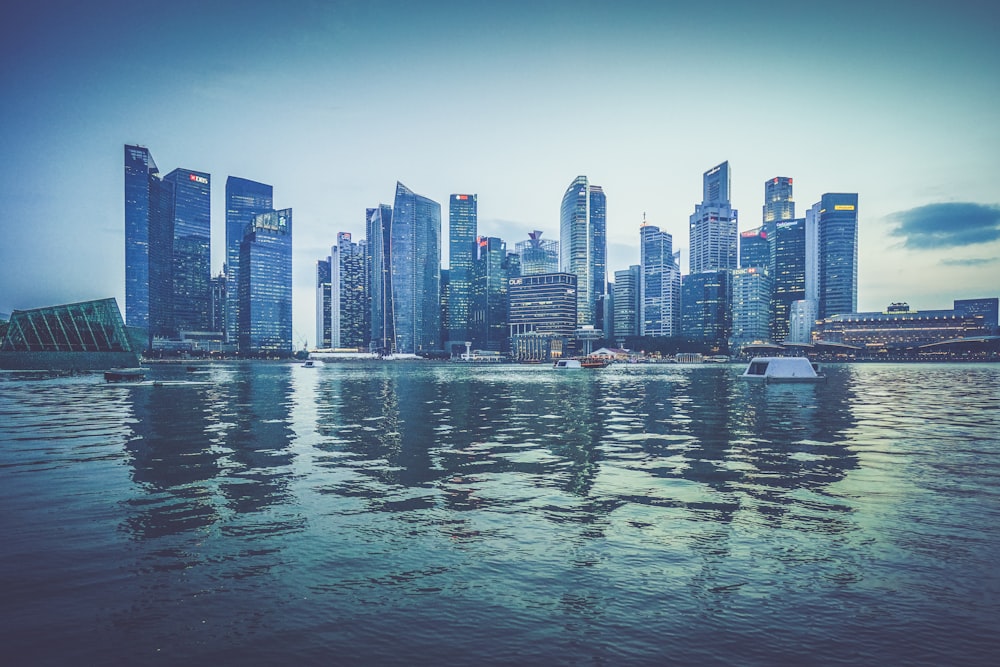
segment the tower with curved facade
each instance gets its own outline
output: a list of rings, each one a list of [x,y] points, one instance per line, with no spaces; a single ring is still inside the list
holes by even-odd
[[[569,186],[564,194],[560,211],[560,271],[578,276],[577,295],[578,300],[577,323],[581,326],[598,324],[598,305],[606,293],[606,197],[601,186],[589,185],[587,176],[578,176]]]

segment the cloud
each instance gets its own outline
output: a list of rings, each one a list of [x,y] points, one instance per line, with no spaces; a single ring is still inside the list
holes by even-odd
[[[957,258],[955,259],[943,259],[940,263],[946,266],[963,266],[967,267],[988,265],[1000,262],[1000,258]]]
[[[891,214],[886,219],[897,224],[890,234],[904,239],[903,246],[912,249],[935,249],[960,247],[988,243],[1000,240],[1000,206],[965,202],[953,202],[932,204]]]

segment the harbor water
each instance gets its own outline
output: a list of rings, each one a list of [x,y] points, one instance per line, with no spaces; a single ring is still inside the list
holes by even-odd
[[[827,383],[786,385],[745,382],[737,365],[619,365],[599,370],[555,371],[551,367],[421,362],[227,363],[153,366],[142,383],[106,384],[100,374],[59,377],[0,372],[0,570],[3,661],[13,665],[553,665],[996,664],[1000,643],[1000,364],[863,364],[826,366]]]

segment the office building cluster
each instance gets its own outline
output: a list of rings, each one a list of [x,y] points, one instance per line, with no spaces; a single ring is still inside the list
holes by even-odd
[[[124,145],[126,325],[147,331],[147,351],[211,349],[253,356],[282,356],[292,352],[292,209],[273,209],[271,186],[231,176],[226,181],[226,263],[220,276],[211,277],[210,173],[177,168],[162,178],[148,148],[135,145]]]

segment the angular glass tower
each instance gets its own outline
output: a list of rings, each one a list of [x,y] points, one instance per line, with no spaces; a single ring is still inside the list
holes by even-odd
[[[695,211],[689,218],[690,274],[721,269],[735,269],[737,265],[738,212],[730,206],[730,173],[728,160],[703,173],[703,201],[695,206]]]
[[[381,203],[378,207],[366,209],[366,237],[368,253],[366,260],[368,293],[370,312],[369,320],[370,326],[369,344],[372,350],[383,353],[391,353],[394,347],[395,335],[393,325],[392,278],[392,246],[391,237],[392,207]]]
[[[606,197],[601,187],[588,185],[587,176],[578,176],[569,186],[563,196],[560,212],[560,270],[578,276],[578,322],[579,326],[596,325],[598,318],[598,303],[606,291]]]
[[[473,269],[472,296],[470,307],[470,340],[477,349],[499,351],[506,351],[508,346],[508,282],[511,274],[506,245],[499,237],[481,237],[478,241],[478,257]]]
[[[559,241],[541,238],[543,232],[536,230],[529,233],[529,240],[516,242],[515,249],[520,258],[521,272],[524,276],[559,272]]]
[[[150,325],[150,228],[154,221],[157,195],[160,183],[157,167],[148,149],[138,146],[124,145],[125,235],[125,321],[127,325],[148,329]]]
[[[449,203],[449,275],[447,302],[446,340],[450,343],[464,346],[464,342],[470,340],[469,323],[472,274],[477,250],[477,194],[452,194]]]
[[[316,327],[315,348],[324,349],[333,347],[332,328],[332,319],[333,315],[332,307],[331,272],[333,254],[326,259],[316,260]]]
[[[788,338],[792,303],[805,299],[806,289],[806,223],[804,218],[787,220],[780,220],[773,223],[774,227],[773,240],[774,258],[772,274],[773,304],[772,341],[780,343]]]
[[[209,331],[211,318],[210,191],[210,174],[179,168],[169,173],[163,180],[171,185],[171,202],[173,235],[172,244],[171,279],[172,334],[182,331]]]
[[[258,214],[247,228],[241,247],[239,279],[239,300],[238,347],[240,354],[258,355],[263,354],[285,356],[292,353],[292,209],[284,209]]]
[[[401,183],[397,182],[390,232],[391,242],[391,275],[392,313],[396,352],[412,354],[441,349],[440,267],[441,213],[440,204],[416,194]]]
[[[225,254],[227,283],[231,286],[227,295],[225,323],[227,336],[230,341],[235,341],[238,321],[238,291],[234,286],[238,285],[240,249],[247,228],[253,221],[257,215],[273,210],[273,186],[238,177],[230,176],[226,182],[226,191]]]
[[[858,195],[854,193],[828,193],[821,196],[818,224],[819,298],[819,318],[856,312],[857,308],[858,208]]]

